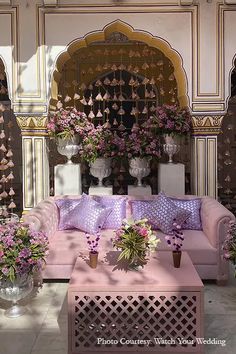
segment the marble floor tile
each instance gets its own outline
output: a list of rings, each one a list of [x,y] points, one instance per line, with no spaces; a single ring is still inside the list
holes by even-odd
[[[32,354],[34,354],[40,352],[47,354],[53,352],[51,353],[56,353],[61,352],[66,354],[67,352],[67,344],[64,340],[60,333],[59,329],[58,329],[48,332],[43,332],[45,331],[40,332],[32,348]]]
[[[40,290],[36,290],[20,303],[27,306],[29,312],[23,316],[16,319],[9,319],[4,316],[4,310],[9,306],[8,302],[0,300],[0,354],[67,354],[67,344],[68,340],[67,335],[68,322],[67,313],[67,294],[68,282],[59,283],[53,282],[46,282]],[[205,282],[204,287],[205,317],[205,331],[204,335],[205,339],[211,338],[215,338],[219,341],[225,341],[226,345],[217,344],[205,345],[205,354],[234,354],[236,346],[236,337],[235,333],[236,317],[236,279],[232,277],[228,285],[224,287],[219,287],[213,283]]]
[[[37,334],[34,332],[28,331],[25,329],[17,330],[12,329],[14,330],[7,329],[9,330],[0,331],[0,354],[31,354],[31,352],[37,337]]]

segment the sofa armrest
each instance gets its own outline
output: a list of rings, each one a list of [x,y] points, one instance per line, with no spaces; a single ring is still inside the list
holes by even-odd
[[[233,214],[221,204],[216,200],[210,197],[203,197],[202,199],[201,212],[201,216],[203,231],[209,240],[209,241],[213,247],[218,248],[221,246],[225,238],[227,229],[230,221],[235,221],[235,218]]]
[[[45,232],[48,236],[49,237],[54,234],[57,229],[58,229],[59,219],[59,215],[58,210],[53,198],[51,197],[40,202],[37,206],[30,210],[27,214],[23,216],[23,221],[29,224],[36,230],[40,230]]]

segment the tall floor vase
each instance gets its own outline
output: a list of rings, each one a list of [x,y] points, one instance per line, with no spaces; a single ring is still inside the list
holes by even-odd
[[[27,310],[24,306],[20,306],[17,302],[25,297],[32,291],[33,287],[33,277],[30,275],[26,274],[21,276],[17,276],[15,280],[13,282],[8,279],[1,279],[0,282],[0,298],[12,302],[12,306],[8,309],[5,312],[5,316],[12,318],[18,317],[24,314]]]

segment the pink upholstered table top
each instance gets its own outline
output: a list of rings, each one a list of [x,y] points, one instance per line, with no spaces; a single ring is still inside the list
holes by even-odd
[[[203,288],[203,284],[194,267],[190,258],[186,252],[182,252],[181,264],[180,268],[174,268],[171,251],[160,251],[151,257],[143,269],[136,271],[127,270],[118,266],[116,261],[118,254],[115,250],[104,254],[99,254],[99,261],[96,269],[90,268],[86,255],[78,257],[70,280],[70,290],[76,289],[82,291],[115,291],[119,290],[128,291],[141,291],[145,292],[152,291],[201,291]]]

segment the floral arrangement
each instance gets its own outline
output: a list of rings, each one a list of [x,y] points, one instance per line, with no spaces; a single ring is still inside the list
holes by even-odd
[[[89,252],[94,254],[98,253],[98,246],[100,238],[100,232],[99,232],[97,233],[95,234],[97,235],[93,235],[94,239],[91,239],[91,235],[87,233],[86,232],[86,237],[89,250]]]
[[[94,126],[87,134],[87,135],[83,140],[81,144],[80,153],[82,159],[88,162],[94,162],[97,158],[102,157],[106,158],[113,157],[116,153],[116,147],[113,140],[114,137],[111,131],[107,129],[100,125],[95,128]]]
[[[234,276],[236,277],[236,223],[233,221],[232,220],[229,224],[229,228],[227,232],[226,238],[223,245],[224,257],[227,260],[232,262],[235,267],[235,272]]]
[[[115,231],[115,237],[113,241],[113,245],[116,249],[121,250],[121,252],[118,258],[118,261],[123,260],[127,260],[129,263],[140,262],[144,263],[146,260],[147,253],[155,251],[160,240],[154,235],[151,229],[151,226],[147,223],[147,219],[144,219],[133,222],[129,222],[126,220],[124,220],[121,227]]]
[[[156,131],[157,134],[161,135],[165,134],[180,135],[185,135],[190,132],[191,128],[191,116],[189,110],[186,108],[181,108],[176,105],[167,105],[166,104],[157,107],[156,111],[156,115],[151,116],[144,125],[146,129],[150,129]]]
[[[167,242],[168,246],[172,247],[173,251],[180,251],[183,245],[184,237],[183,233],[181,230],[181,226],[174,222],[173,225],[173,235],[169,235],[165,236],[165,238]]]
[[[131,130],[131,134],[125,137],[124,137],[126,145],[126,154],[128,158],[140,157],[141,158],[150,156],[160,157],[160,145],[159,138],[152,133],[151,130],[147,130],[139,127],[135,125]]]
[[[48,253],[48,240],[46,236],[43,232],[31,230],[28,224],[17,222],[13,222],[2,226],[0,226],[0,279],[7,278],[13,282],[18,275],[31,274],[35,271],[41,269],[45,261],[45,258]]]
[[[77,109],[73,107],[68,107],[65,109],[61,107],[60,109],[56,111],[49,114],[47,127],[49,135],[53,137],[65,139],[72,138],[76,135],[82,138],[84,138],[90,130],[94,128],[93,124],[89,121],[84,113],[77,111]]]

